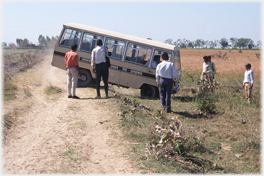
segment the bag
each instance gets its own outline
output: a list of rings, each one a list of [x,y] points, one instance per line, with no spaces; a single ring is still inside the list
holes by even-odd
[[[106,62],[108,67],[112,66],[111,65],[109,57],[106,56]]]
[[[106,55],[105,57],[108,68],[109,67],[111,66],[110,60],[108,56]],[[104,53],[108,53],[108,49],[105,47],[106,52]]]

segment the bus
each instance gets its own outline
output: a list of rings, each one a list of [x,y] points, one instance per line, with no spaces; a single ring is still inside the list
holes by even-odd
[[[109,78],[108,80],[109,84],[115,85],[127,88],[131,88],[140,89],[141,94],[141,98],[152,99],[158,97],[158,89],[155,76],[156,72],[153,59],[156,55],[161,56],[165,52],[167,52],[169,56],[169,61],[174,63],[177,73],[177,80],[173,87],[173,93],[178,92],[180,88],[179,81],[181,77],[181,73],[180,52],[178,47],[176,46],[138,37],[110,31],[76,23],[65,23],[63,26],[60,34],[54,48],[53,58],[51,64],[52,66],[66,70],[65,61],[65,54],[71,50],[71,44],[78,44],[77,52],[79,56],[79,65],[82,79],[78,79],[78,87],[88,87],[95,79],[95,73],[92,72],[91,63],[91,52],[96,46],[96,42],[99,38],[103,41],[103,45],[108,49],[108,55],[111,65],[109,68]]]

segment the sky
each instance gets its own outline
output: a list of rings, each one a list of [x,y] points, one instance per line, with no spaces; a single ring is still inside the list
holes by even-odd
[[[193,41],[200,39],[213,41],[225,38],[229,40],[231,37],[242,38],[250,38],[256,43],[262,39],[261,32],[262,23],[261,19],[261,8],[263,4],[261,1],[179,1],[158,1],[154,0],[150,1],[99,1],[55,1],[22,1],[4,0],[1,4],[1,42],[16,43],[17,38],[26,39],[35,44],[38,44],[38,36],[40,35],[52,37],[60,34],[63,24],[73,22],[121,33],[144,38],[150,38],[156,41],[163,42],[167,39],[172,38],[173,42],[179,39],[185,39]]]

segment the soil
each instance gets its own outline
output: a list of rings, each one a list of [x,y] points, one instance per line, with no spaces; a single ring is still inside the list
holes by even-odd
[[[77,88],[76,93],[81,99],[68,99],[67,94],[66,71],[58,68],[51,66],[52,53],[45,57],[44,61],[23,73],[20,73],[14,78],[18,87],[22,89],[26,87],[30,90],[31,96],[26,97],[23,91],[18,92],[16,99],[3,105],[5,113],[16,107],[26,107],[7,134],[3,147],[3,161],[2,162],[3,166],[2,170],[4,174],[56,174],[60,173],[89,174],[136,174],[140,172],[135,169],[125,153],[124,144],[127,142],[122,140],[120,132],[113,120],[116,116],[117,111],[108,107],[107,104],[111,104],[116,100],[112,97],[109,99],[94,99],[96,92],[93,87],[83,88]],[[57,86],[63,90],[60,94],[48,96],[44,93],[44,89],[50,85]],[[103,97],[104,93],[102,88],[102,96]]]

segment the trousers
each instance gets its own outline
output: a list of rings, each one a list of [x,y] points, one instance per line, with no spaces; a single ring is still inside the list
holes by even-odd
[[[67,83],[68,95],[70,95],[75,96],[76,94],[75,95],[77,85],[78,77],[78,70],[74,67],[72,68],[68,68],[67,71]],[[72,88],[72,93],[71,91]]]
[[[103,78],[105,93],[107,96],[108,94],[108,80],[109,72],[108,67],[106,62],[104,63],[96,64],[95,69],[95,76],[96,86],[97,96],[100,96],[100,85],[101,77]]]
[[[245,83],[245,95],[248,103],[252,103],[252,87],[249,86],[249,83]]]
[[[172,79],[159,77],[159,89],[160,99],[161,105],[167,109],[167,110],[171,110],[171,95],[173,83],[173,80]]]

